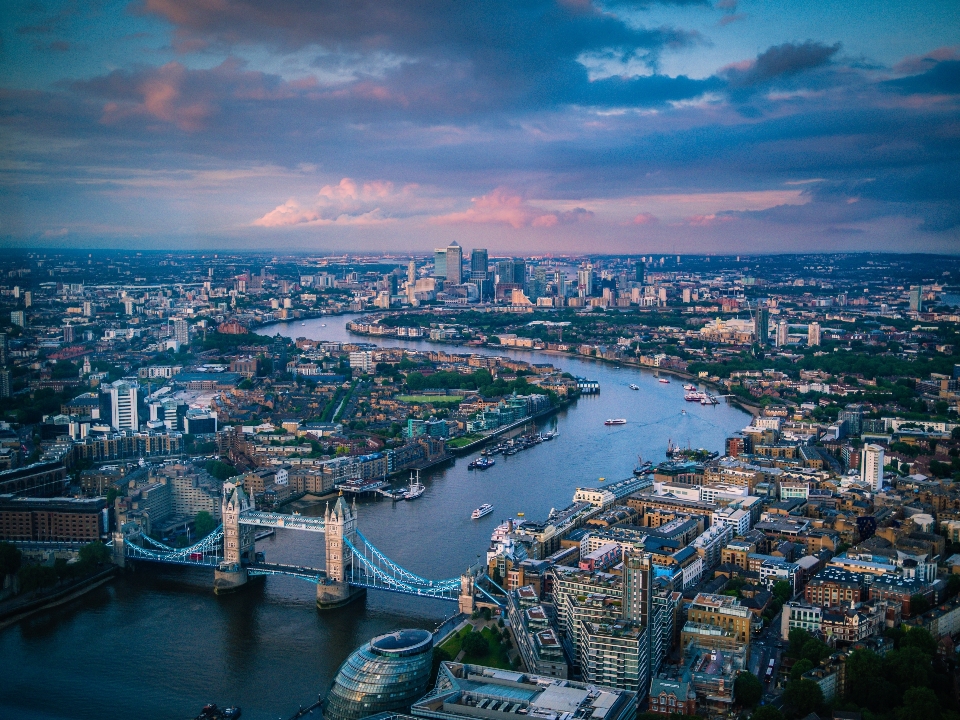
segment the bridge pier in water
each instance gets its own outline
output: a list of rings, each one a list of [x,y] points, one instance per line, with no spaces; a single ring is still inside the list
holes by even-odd
[[[223,561],[215,570],[214,591],[217,595],[233,592],[245,585],[249,579],[246,565],[255,560],[255,527],[240,523],[240,514],[253,508],[253,504],[240,484],[228,482],[224,483],[221,511],[223,526]]]
[[[341,607],[366,595],[366,588],[349,585],[347,574],[354,562],[351,546],[357,543],[357,521],[355,501],[351,508],[340,494],[332,510],[327,506],[324,517],[325,531],[326,577],[324,582],[317,585],[317,608],[321,610],[329,610]]]

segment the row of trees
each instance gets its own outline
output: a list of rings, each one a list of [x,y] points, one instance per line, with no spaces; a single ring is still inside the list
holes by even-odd
[[[16,575],[19,582],[20,592],[28,592],[53,586],[60,582],[89,575],[96,571],[98,567],[110,561],[110,550],[102,543],[97,541],[81,547],[76,562],[70,563],[61,558],[56,559],[53,565],[24,564],[21,551],[10,543],[0,543],[0,578],[9,575]]]

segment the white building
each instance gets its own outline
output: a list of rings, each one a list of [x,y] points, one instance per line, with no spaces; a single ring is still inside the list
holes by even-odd
[[[789,326],[786,320],[781,320],[777,323],[776,332],[776,345],[779,347],[783,347],[789,344]]]
[[[751,524],[751,515],[749,511],[738,509],[731,507],[727,507],[713,512],[712,517],[712,525],[723,525],[730,526],[735,536],[741,536],[745,534],[750,530]]]
[[[883,480],[884,456],[884,450],[882,446],[871,444],[866,444],[861,451],[861,480],[869,485],[875,492],[879,492],[882,488]]]
[[[375,368],[375,363],[373,359],[373,353],[370,351],[355,351],[349,353],[349,364],[352,369],[358,369],[367,374]]]
[[[106,391],[110,398],[111,414],[111,426],[118,430],[139,430],[138,401],[139,384],[132,382],[120,380],[107,387]]]
[[[178,318],[173,321],[173,331],[174,337],[181,345],[185,345],[189,344],[189,327],[187,321],[182,318]]]
[[[819,346],[821,343],[821,327],[819,323],[813,322],[808,325],[808,335],[807,342],[808,346]]]

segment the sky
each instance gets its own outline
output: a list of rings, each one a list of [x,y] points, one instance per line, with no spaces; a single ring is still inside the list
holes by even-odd
[[[823,251],[960,252],[960,3],[955,0],[778,0],[476,0],[269,0],[6,0],[0,13],[0,247],[297,250],[313,252],[423,251],[452,242],[502,253],[752,253]]]

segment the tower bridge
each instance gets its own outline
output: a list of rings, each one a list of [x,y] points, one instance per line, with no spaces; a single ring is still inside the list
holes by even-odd
[[[239,484],[227,481],[224,485],[221,509],[222,525],[200,541],[186,548],[173,548],[134,529],[124,528],[115,533],[113,545],[116,563],[122,565],[128,560],[148,561],[214,568],[214,590],[218,593],[234,591],[245,585],[250,577],[274,575],[294,577],[317,585],[317,606],[323,610],[342,606],[363,595],[370,588],[392,592],[457,602],[461,612],[472,613],[476,602],[500,605],[504,602],[490,590],[506,593],[486,575],[483,566],[474,566],[458,577],[438,580],[427,579],[409,571],[394,562],[368,540],[358,529],[355,503],[349,506],[341,495],[331,508],[329,504],[323,517],[278,514],[256,510],[252,499]],[[266,563],[263,553],[256,553],[255,534],[258,527],[280,528],[325,534],[325,568]]]

